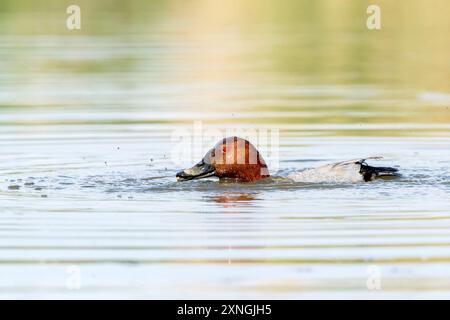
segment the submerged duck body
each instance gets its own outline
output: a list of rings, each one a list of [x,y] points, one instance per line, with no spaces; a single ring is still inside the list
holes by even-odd
[[[265,162],[262,156],[256,148],[247,140],[237,137],[229,137],[220,141],[210,150],[206,154],[200,162],[188,169],[178,172],[176,176],[178,181],[184,181],[205,178],[215,176],[221,179],[232,179],[238,182],[253,182],[268,178],[270,177],[269,171]],[[296,182],[301,182],[344,183],[370,181],[374,180],[378,178],[399,176],[398,169],[389,167],[375,167],[367,165],[366,160],[373,159],[379,160],[382,157],[370,157],[372,158],[350,160],[327,165],[290,174],[287,178]]]

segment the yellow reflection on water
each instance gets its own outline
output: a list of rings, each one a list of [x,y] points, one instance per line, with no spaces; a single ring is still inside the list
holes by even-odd
[[[296,122],[323,123],[375,122],[380,123],[401,122],[421,123],[448,122],[450,118],[450,77],[449,2],[445,0],[359,1],[344,0],[276,1],[253,0],[249,1],[142,1],[78,1],[82,11],[82,31],[68,31],[65,27],[65,4],[59,1],[48,1],[1,0],[0,5],[0,35],[6,48],[2,53],[10,65],[17,65],[15,72],[36,81],[44,81],[50,75],[62,75],[80,73],[101,77],[103,83],[119,82],[128,88],[140,86],[170,95],[173,87],[182,88],[176,108],[185,112],[195,110],[207,113],[222,111],[231,113],[248,112],[279,112],[281,116],[265,117],[274,123]],[[366,28],[366,7],[374,3],[381,7],[382,29],[377,32]],[[316,95],[286,90],[287,89],[306,88],[332,88],[328,93]],[[50,52],[71,44],[73,51],[72,59]],[[376,95],[360,97],[360,86],[378,89]],[[295,112],[313,112],[316,116],[303,118],[295,116]],[[88,55],[99,47],[106,51],[96,58]],[[31,61],[33,73],[23,67],[24,61]],[[342,86],[344,90],[337,98],[333,91]],[[156,80],[159,86],[167,85],[167,91],[157,89],[154,84]],[[308,101],[312,99],[321,101],[322,108]],[[369,114],[355,116],[353,108]],[[47,49],[44,55],[35,49],[40,46]],[[116,52],[131,47],[136,50]],[[286,111],[294,113],[292,118]],[[354,94],[348,94],[349,87]],[[5,71],[6,76],[14,76]]]

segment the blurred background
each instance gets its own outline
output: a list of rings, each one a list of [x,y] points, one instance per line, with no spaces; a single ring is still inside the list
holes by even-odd
[[[0,107],[3,114],[11,108],[22,111],[16,121],[75,121],[176,122],[194,119],[217,121],[305,124],[318,123],[396,123],[449,124],[450,21],[448,17],[450,4],[445,0],[380,1],[322,0],[290,1],[139,1],[49,1],[1,0],[0,8]],[[67,30],[66,25],[66,9],[72,3],[81,7],[82,30]],[[366,26],[368,4],[379,4],[382,15],[382,29],[370,31]],[[127,111],[127,114],[115,115],[111,111]],[[37,112],[38,118],[28,112]]]

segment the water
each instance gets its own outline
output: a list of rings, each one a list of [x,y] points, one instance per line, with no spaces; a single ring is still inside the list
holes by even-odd
[[[64,27],[65,9],[51,2],[40,1],[31,9],[21,2],[4,1],[0,32],[0,298],[429,298],[450,297],[450,141],[449,24],[442,8],[449,5],[444,1],[429,9],[420,1],[409,1],[408,21],[388,2],[384,3],[385,28],[377,34],[365,29],[365,5],[331,1],[293,2],[284,9],[274,4],[229,6],[223,3],[220,11],[202,0],[191,6],[174,1],[148,4],[136,0],[131,7],[107,7],[107,3],[92,4],[81,2],[84,18],[82,31],[68,32]],[[296,183],[280,179],[252,184],[221,183],[213,179],[176,183],[175,172],[194,164],[215,141],[205,142],[200,152],[174,164],[172,134],[181,130],[194,132],[195,121],[201,121],[202,129],[263,128],[279,130],[279,170],[272,173],[281,178],[297,171],[336,161],[379,155],[386,157],[380,164],[401,167],[401,179],[356,184]]]

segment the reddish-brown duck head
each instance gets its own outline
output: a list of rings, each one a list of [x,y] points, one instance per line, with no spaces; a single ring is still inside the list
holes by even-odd
[[[210,150],[206,154],[200,162],[191,168],[178,172],[176,176],[178,181],[184,181],[209,177],[214,176],[221,178],[228,178],[233,179],[239,182],[254,182],[266,178],[270,176],[266,163],[256,148],[247,140],[237,137],[228,137],[220,141]]]

